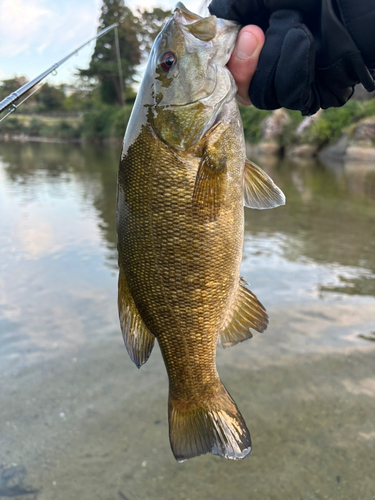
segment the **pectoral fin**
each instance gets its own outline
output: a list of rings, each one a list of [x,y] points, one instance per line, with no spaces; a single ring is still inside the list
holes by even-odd
[[[194,215],[201,218],[205,221],[211,221],[216,220],[219,215],[224,198],[226,177],[226,158],[219,143],[224,125],[219,122],[214,128],[208,137],[206,138],[201,161],[198,170],[195,183],[192,202]]]
[[[232,311],[231,315],[228,319],[226,324],[221,332],[219,333],[218,342],[224,348],[230,347],[253,336],[250,330],[252,328],[259,332],[263,332],[268,327],[268,316],[264,306],[260,303],[255,295],[245,287],[247,283],[240,277],[237,300]]]
[[[154,346],[155,338],[147,328],[144,323],[137,309],[129,290],[124,273],[120,270],[118,289],[118,301],[119,315],[122,332],[126,348],[130,357],[135,364],[139,368],[146,362],[150,355]]]
[[[244,173],[244,205],[249,208],[258,209],[268,209],[277,207],[281,205],[285,205],[285,195],[276,185],[268,175],[259,167],[246,158]]]

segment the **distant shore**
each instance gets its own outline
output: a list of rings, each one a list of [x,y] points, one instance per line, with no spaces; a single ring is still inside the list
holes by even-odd
[[[248,155],[268,155],[305,158],[324,157],[339,161],[375,161],[375,98],[368,101],[349,101],[344,107],[321,110],[311,117],[302,117],[299,112],[280,109],[273,111],[261,111],[254,107],[240,108],[248,151]],[[73,116],[68,114],[64,115],[17,114],[6,119],[0,129],[0,141],[36,142],[49,143],[73,143],[101,142],[121,144],[133,105],[121,107],[105,106]]]
[[[7,142],[11,141],[18,142],[32,142],[51,143],[84,142],[84,140],[80,138],[73,138],[67,139],[55,138],[45,137],[31,136],[24,134],[0,134],[0,141]]]
[[[0,142],[26,142],[49,143],[84,143],[103,142],[108,143],[108,142],[121,144],[122,139],[118,138],[63,138],[54,137],[56,138],[50,137],[31,136],[24,134],[0,134]]]

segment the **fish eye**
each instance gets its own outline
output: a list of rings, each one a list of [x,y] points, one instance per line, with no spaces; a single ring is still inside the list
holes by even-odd
[[[159,61],[159,65],[164,72],[168,72],[173,66],[176,60],[176,56],[172,52],[168,51],[169,52],[164,52],[161,56]]]

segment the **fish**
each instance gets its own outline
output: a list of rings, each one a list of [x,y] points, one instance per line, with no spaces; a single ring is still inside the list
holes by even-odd
[[[265,172],[246,158],[243,128],[235,98],[237,89],[233,78],[226,66],[234,47],[240,26],[236,23],[211,16],[202,17],[189,11],[182,3],[178,3],[172,16],[155,40],[124,137],[118,175],[116,216],[119,272],[118,291],[119,318],[125,345],[132,361],[140,368],[148,359],[157,339],[167,371],[169,382],[168,412],[170,445],[175,458],[179,462],[207,453],[234,460],[243,459],[251,453],[252,447],[249,431],[237,406],[221,381],[216,368],[216,346],[230,347],[252,337],[251,328],[262,333],[268,325],[268,316],[265,309],[240,275],[244,229],[244,205],[256,209],[272,208],[286,203],[284,195]]]

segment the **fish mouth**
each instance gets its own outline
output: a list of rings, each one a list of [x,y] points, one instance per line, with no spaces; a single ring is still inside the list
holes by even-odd
[[[180,24],[189,24],[203,19],[201,16],[188,10],[182,2],[178,2],[175,7],[173,12],[174,14],[174,18],[179,20]]]

